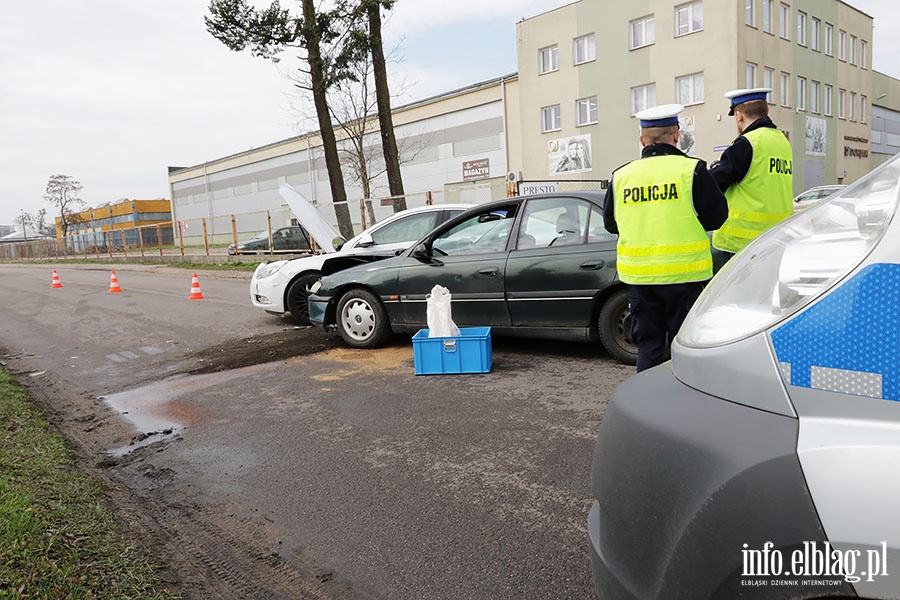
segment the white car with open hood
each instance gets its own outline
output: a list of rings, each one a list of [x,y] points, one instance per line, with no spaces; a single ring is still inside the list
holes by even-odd
[[[299,221],[313,237],[320,253],[295,259],[260,263],[253,275],[250,286],[250,298],[253,305],[270,313],[282,315],[287,311],[298,324],[309,325],[307,299],[309,286],[321,277],[323,264],[328,260],[332,271],[364,261],[387,257],[407,248],[438,225],[472,207],[468,204],[446,204],[421,206],[398,212],[372,226],[345,242],[331,224],[327,222],[313,205],[288,184],[282,182],[279,191]],[[348,259],[344,261],[329,260],[340,257]]]

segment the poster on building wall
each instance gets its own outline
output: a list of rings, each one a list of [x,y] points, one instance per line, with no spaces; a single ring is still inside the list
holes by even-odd
[[[690,155],[696,143],[695,130],[695,116],[687,116],[680,119],[680,133],[678,143],[678,148],[687,155]]]
[[[548,145],[549,171],[551,175],[570,173],[586,172],[592,170],[591,134],[549,140]]]
[[[825,119],[809,116],[806,119],[805,144],[805,151],[806,155],[815,156],[826,156],[827,124]]]

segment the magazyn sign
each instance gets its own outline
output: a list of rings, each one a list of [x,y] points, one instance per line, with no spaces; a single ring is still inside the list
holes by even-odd
[[[490,175],[490,166],[488,157],[471,161],[466,161],[462,163],[463,177],[463,181],[469,181],[488,178]]]

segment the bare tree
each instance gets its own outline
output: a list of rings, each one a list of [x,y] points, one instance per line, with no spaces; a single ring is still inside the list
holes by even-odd
[[[47,214],[47,210],[42,208],[37,211],[34,215],[30,215],[33,227],[38,231],[43,234],[48,234]]]
[[[350,35],[348,45],[355,44],[357,52],[366,54],[370,60],[374,83],[374,88],[385,169],[391,194],[394,198],[394,212],[406,209],[406,203],[400,165],[399,153],[394,131],[385,56],[383,47],[381,9],[391,10],[396,0],[356,0],[357,5],[347,12],[352,16],[365,18],[365,27],[356,26],[355,35]],[[353,0],[343,0],[352,6]]]
[[[329,92],[329,106],[333,120],[340,128],[344,138],[338,146],[340,157],[346,172],[359,185],[364,199],[370,199],[382,192],[375,182],[389,171],[383,152],[384,147],[379,141],[378,129],[380,124],[377,119],[378,109],[371,61],[366,58],[353,65],[353,76],[340,82]],[[428,140],[427,135],[399,139],[396,143],[398,147],[397,165],[413,160],[420,154]],[[370,223],[375,223],[375,214],[371,203],[367,203],[367,218]],[[405,197],[401,209],[397,205],[395,196],[394,211],[406,209]],[[300,107],[298,111],[304,114],[304,108]]]
[[[24,231],[29,227],[42,234],[47,234],[48,227],[46,222],[47,216],[47,209],[40,209],[34,214],[23,212],[14,218],[14,225],[17,224],[21,225]]]
[[[353,231],[334,131],[327,103],[327,90],[344,76],[341,61],[334,58],[339,54],[340,36],[337,25],[340,15],[334,10],[317,10],[313,0],[300,0],[301,16],[293,16],[275,0],[267,9],[258,10],[249,5],[246,0],[211,0],[209,7],[210,16],[205,18],[207,29],[211,34],[232,50],[239,51],[249,47],[254,55],[278,62],[283,51],[288,47],[300,49],[304,54],[300,57],[308,66],[309,86],[315,107],[339,230],[347,238],[352,237]]]
[[[63,238],[67,233],[69,225],[79,221],[74,208],[84,206],[86,202],[77,196],[84,187],[69,175],[58,174],[50,176],[46,187],[44,199],[56,206],[61,221]]]

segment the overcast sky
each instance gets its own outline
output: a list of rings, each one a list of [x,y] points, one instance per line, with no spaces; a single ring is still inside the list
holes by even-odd
[[[292,84],[281,66],[228,49],[206,32],[203,21],[208,0],[43,0],[39,2],[0,0],[0,205],[0,224],[10,224],[20,212],[34,213],[45,207],[52,216],[56,207],[42,199],[48,179],[53,174],[69,174],[84,186],[81,196],[91,207],[123,198],[139,199],[168,198],[167,166],[190,166],[292,137],[302,131],[304,123],[291,96]],[[564,0],[398,0],[384,29],[387,46],[399,46],[402,62],[389,67],[405,79],[406,96],[399,102],[413,101],[517,70],[515,23],[568,2]],[[900,17],[896,16],[895,0],[852,0],[850,4],[875,17],[874,68],[900,79]],[[299,3],[286,0],[281,5],[294,9]]]

